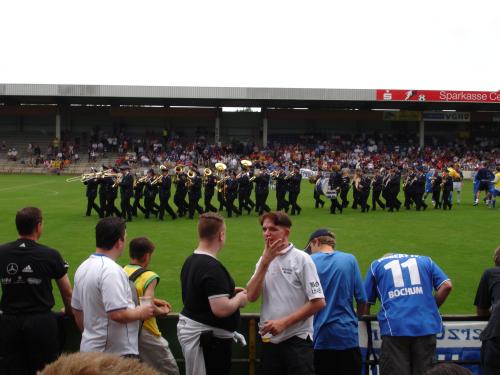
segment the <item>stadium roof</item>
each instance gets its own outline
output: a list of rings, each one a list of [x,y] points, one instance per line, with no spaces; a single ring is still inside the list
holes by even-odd
[[[443,109],[500,111],[500,92],[408,90],[335,89],[293,88],[212,87],[148,86],[77,85],[55,84],[0,84],[0,103],[9,104],[98,104],[121,105],[163,105],[229,107],[269,107],[292,108],[296,107],[319,108],[359,108],[363,109],[378,108],[383,109],[394,108],[420,110]]]

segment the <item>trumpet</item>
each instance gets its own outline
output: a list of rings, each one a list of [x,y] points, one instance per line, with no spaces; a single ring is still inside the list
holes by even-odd
[[[270,177],[273,179],[275,179],[279,176],[280,172],[279,170],[274,170],[274,171],[270,173]]]
[[[292,172],[285,176],[285,180],[287,180],[295,176],[296,173],[293,171]]]
[[[119,176],[115,177],[115,180],[112,186],[114,188],[118,187],[122,181],[123,177],[124,176],[120,174],[116,174]]]
[[[148,180],[148,176],[143,176],[139,178],[134,181],[134,183],[133,187],[135,188],[138,184],[146,182]]]
[[[163,175],[159,175],[152,179],[152,181],[150,183],[151,185],[155,185],[161,182]]]

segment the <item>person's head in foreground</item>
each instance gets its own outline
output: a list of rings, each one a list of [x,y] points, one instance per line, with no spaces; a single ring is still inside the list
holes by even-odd
[[[124,358],[116,355],[98,352],[80,352],[67,355],[64,354],[57,360],[44,368],[40,375],[130,375],[159,375],[159,373],[137,359]]]
[[[308,254],[312,254],[319,251],[326,250],[330,251],[335,249],[336,241],[336,237],[334,233],[328,229],[324,228],[323,229],[319,229],[313,232],[310,236],[307,244],[305,250]]]

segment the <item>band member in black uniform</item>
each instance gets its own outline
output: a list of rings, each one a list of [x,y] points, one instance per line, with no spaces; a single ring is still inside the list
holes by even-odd
[[[269,194],[269,186],[270,178],[269,174],[265,168],[262,168],[258,173],[257,171],[254,177],[255,185],[256,210],[260,216],[265,212],[269,212],[271,211],[270,207],[266,204],[267,198]]]
[[[128,221],[132,221],[132,207],[130,203],[130,199],[132,198],[133,192],[133,187],[134,179],[130,172],[130,168],[127,164],[120,167],[123,176],[120,183],[119,182],[120,190],[122,217]]]
[[[84,183],[86,186],[87,205],[86,216],[90,216],[92,208],[97,212],[100,218],[104,217],[103,213],[102,213],[101,209],[95,202],[97,196],[99,183],[99,178],[93,178],[85,181]]]
[[[151,214],[157,215],[159,211],[159,206],[157,206],[155,202],[156,196],[158,192],[158,184],[161,180],[161,176],[155,177],[153,169],[149,169],[146,178],[143,183],[144,185],[144,198],[145,218],[149,219]]]
[[[372,211],[376,210],[377,203],[381,207],[379,208],[385,209],[385,204],[380,200],[380,196],[382,191],[383,185],[383,178],[381,175],[380,170],[376,169],[374,171],[374,175],[371,183],[372,185]]]
[[[247,206],[248,204],[251,208],[252,210],[256,205],[256,204],[251,198],[253,190],[253,178],[252,180],[253,174],[254,172],[250,170],[248,173],[249,178],[250,182],[248,189],[247,198]]]
[[[115,201],[118,195],[118,184],[114,178],[109,178],[106,183],[107,183],[106,192],[106,199],[107,205],[106,212],[107,212],[106,216],[111,216],[115,215],[120,218],[123,214],[117,209],[115,205]],[[113,173],[117,173],[118,169],[113,167]]]
[[[188,211],[188,205],[185,200],[187,193],[187,185],[186,187],[187,177],[184,172],[180,172],[177,175],[175,186],[176,184],[176,190],[174,194],[174,203],[177,207],[178,212],[178,216],[181,217],[185,216]]]
[[[196,210],[200,215],[204,212],[203,208],[199,205],[199,201],[201,198],[202,183],[201,179],[196,171],[192,170],[192,171],[188,172],[188,178],[186,183],[188,190],[189,214],[189,219],[194,219],[194,214]]]
[[[319,208],[319,206],[324,207],[325,201],[322,200],[320,192],[316,189],[316,182],[322,179],[322,172],[318,170],[318,174],[316,176],[312,176],[309,178],[309,182],[310,182],[314,185],[313,190],[313,195],[315,202],[315,208]]]
[[[223,211],[226,206],[225,196],[224,192],[225,180],[226,177],[224,177],[218,181],[216,185],[217,189],[217,199],[219,203],[219,211]]]
[[[340,190],[340,195],[342,208],[344,208],[348,207],[349,203],[348,199],[347,198],[350,187],[350,183],[349,168],[344,168],[342,174],[342,182]]]
[[[109,216],[108,213],[108,186],[109,182],[113,183],[113,181],[111,177],[102,177],[99,181],[99,204],[101,211],[104,216]]]
[[[232,213],[235,212],[237,216],[241,215],[241,211],[234,205],[234,202],[237,197],[238,191],[238,182],[236,178],[236,171],[231,171],[228,178],[224,182],[223,192],[225,197],[224,198],[225,203],[228,217],[232,217]]]
[[[443,170],[442,177],[442,207],[445,211],[447,207],[450,211],[452,207],[450,196],[453,190],[453,179],[449,174],[445,167]]]
[[[400,175],[396,172],[396,168],[394,167],[389,170],[389,172],[384,189],[385,194],[386,198],[386,205],[389,209],[388,208],[388,212],[393,212],[395,208],[398,212],[401,204],[398,204],[397,196],[400,190]]]
[[[413,188],[414,193],[413,200],[416,206],[416,211],[420,211],[422,207],[424,211],[427,207],[427,204],[424,202],[423,197],[425,191],[426,177],[423,170],[422,166],[417,167],[417,172],[414,184],[414,190]]]
[[[370,207],[367,202],[369,197],[371,184],[371,179],[361,170],[359,171],[360,181],[358,185],[359,193],[359,202],[361,206],[361,212],[368,212],[370,208]]]
[[[302,178],[299,167],[295,164],[293,167],[293,170],[288,177],[289,187],[289,202],[291,206],[291,215],[296,215],[294,214],[300,215],[301,211],[301,207],[299,206],[297,202],[300,191],[301,184]]]
[[[249,215],[253,207],[249,203],[251,188],[251,184],[249,175],[248,171],[244,170],[235,177],[238,182],[238,203],[239,211],[243,213],[243,209],[247,210]]]
[[[360,190],[359,185],[361,178],[360,173],[360,169],[356,169],[352,180],[353,194],[353,200],[352,209],[356,209],[358,208],[358,204],[360,204],[360,194],[359,196]]]
[[[177,217],[177,216],[172,208],[169,204],[168,200],[169,201],[171,194],[172,179],[168,172],[168,168],[162,165],[160,168],[162,175],[161,179],[158,184],[159,197],[160,201],[160,205],[158,211],[158,219],[163,221],[165,210],[170,216],[174,221]],[[181,183],[179,178],[177,185],[177,189],[179,188],[179,184],[185,185],[185,181]],[[174,194],[174,203],[176,198]],[[185,211],[182,211],[184,215]]]
[[[212,205],[211,201],[214,195],[215,189],[217,184],[217,180],[213,173],[209,170],[211,174],[205,174],[204,181],[204,200],[205,212],[217,212],[217,208]]]
[[[414,195],[414,183],[416,175],[411,167],[410,166],[407,170],[406,176],[405,176],[403,185],[404,199],[405,197],[404,204],[406,210],[410,210],[411,206],[413,202],[412,202]]]
[[[289,206],[289,202],[285,199],[288,188],[288,182],[284,171],[281,166],[277,169],[276,184],[276,191],[277,207],[277,211],[283,210],[288,213]]]
[[[440,176],[438,171],[436,171],[434,177],[432,177],[432,200],[435,204],[434,208],[436,209],[441,208],[441,204],[440,195],[441,189],[442,177]]]
[[[331,214],[336,214],[336,210],[338,209],[339,213],[342,213],[343,209],[342,205],[338,202],[338,194],[341,190],[342,182],[343,184],[342,176],[339,165],[334,165],[332,168],[332,172],[329,178],[329,186],[333,193],[332,197],[330,199],[331,202],[330,211]]]
[[[144,209],[146,208],[141,205],[141,200],[144,196],[145,178],[143,177],[136,176],[136,180],[134,181],[133,190],[134,201],[132,207],[132,213],[135,218],[138,214],[139,209],[142,213],[146,214],[146,210]]]

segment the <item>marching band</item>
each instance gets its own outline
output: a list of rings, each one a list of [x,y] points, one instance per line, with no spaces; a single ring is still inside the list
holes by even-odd
[[[431,169],[432,175],[426,174],[421,166],[407,168],[402,175],[399,168],[391,167],[374,171],[369,175],[359,168],[355,170],[352,177],[349,169],[334,165],[330,171],[314,172],[310,170],[300,169],[298,165],[293,165],[286,169],[281,165],[273,165],[271,169],[244,159],[238,170],[229,170],[224,163],[219,162],[214,165],[214,169],[206,168],[200,169],[182,165],[161,165],[157,175],[152,167],[142,176],[132,176],[129,165],[124,165],[119,168],[103,168],[99,171],[94,170],[79,177],[70,177],[67,181],[82,181],[86,186],[87,206],[86,215],[90,216],[93,209],[100,217],[109,216],[119,216],[129,221],[138,216],[140,210],[148,220],[152,215],[163,221],[166,211],[173,221],[179,217],[194,218],[196,213],[211,212],[226,210],[228,217],[239,216],[245,211],[249,214],[254,211],[260,215],[271,210],[267,203],[270,189],[274,188],[276,193],[277,210],[290,211],[291,215],[300,215],[302,209],[298,203],[303,174],[309,175],[309,181],[315,185],[314,192],[315,208],[323,207],[325,202],[322,197],[330,200],[330,214],[342,213],[349,205],[348,193],[352,186],[352,209],[360,208],[363,213],[376,210],[377,206],[390,212],[397,211],[403,206],[408,210],[414,205],[417,211],[427,209],[424,193],[432,193],[433,208],[452,209],[451,196],[453,190],[463,180],[463,176],[457,166],[446,168],[440,173]],[[216,192],[219,205],[218,210],[211,202]],[[114,203],[118,195],[120,189],[120,211]],[[401,180],[404,197],[403,203],[398,198],[401,187]],[[173,208],[169,203],[172,193],[172,184],[175,188],[173,195]],[[367,204],[371,192],[372,197],[371,205]],[[251,197],[255,190],[255,202]],[[95,201],[99,196],[99,206]]]

